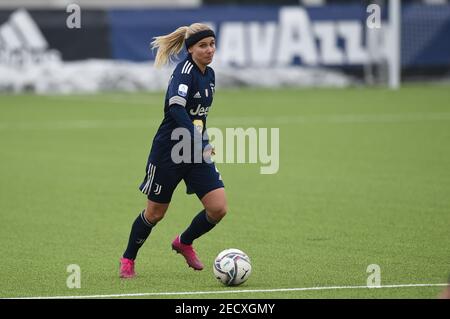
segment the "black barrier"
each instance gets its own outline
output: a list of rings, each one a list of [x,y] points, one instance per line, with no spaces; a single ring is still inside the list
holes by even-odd
[[[70,28],[67,23],[70,18],[71,13],[67,13],[65,9],[55,10],[29,10],[17,9],[15,10],[0,10],[0,26],[5,26],[9,29],[8,34],[0,39],[0,48],[4,48],[13,47],[17,55],[20,50],[20,54],[44,54],[52,50],[60,54],[61,58],[65,61],[81,60],[92,58],[111,59],[110,29],[107,12],[102,10],[83,10],[80,16],[81,28]],[[31,34],[41,34],[43,38],[42,41],[27,41],[27,37]],[[41,44],[45,41],[45,49]]]

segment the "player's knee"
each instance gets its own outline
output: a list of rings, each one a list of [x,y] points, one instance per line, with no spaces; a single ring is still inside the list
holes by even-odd
[[[165,212],[155,209],[149,210],[147,209],[145,213],[145,216],[147,220],[153,224],[155,224],[157,223],[164,218]]]
[[[145,216],[148,221],[154,224],[158,223],[159,221],[163,219],[167,210],[167,207],[163,207],[152,205],[148,205],[145,211]]]
[[[224,218],[227,213],[227,208],[228,207],[225,206],[221,207],[217,213],[217,218],[218,216],[219,221]]]
[[[213,221],[217,223],[224,218],[227,212],[227,206],[225,205],[220,205],[207,210],[207,212],[209,216]]]

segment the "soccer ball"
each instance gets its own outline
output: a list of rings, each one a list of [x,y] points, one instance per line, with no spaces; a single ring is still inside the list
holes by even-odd
[[[217,279],[224,284],[228,286],[236,286],[241,284],[245,282],[249,277],[251,273],[252,269],[250,259],[247,254],[240,250],[232,248],[221,251],[215,259],[213,267],[214,274]]]

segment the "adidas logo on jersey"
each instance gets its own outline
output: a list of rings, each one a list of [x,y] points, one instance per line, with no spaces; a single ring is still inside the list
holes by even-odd
[[[201,96],[199,92],[197,92],[194,96],[194,98],[201,98]]]
[[[8,20],[0,26],[0,63],[11,64],[18,64],[20,65],[29,63],[34,64],[41,62],[57,62],[61,61],[61,54],[58,50],[49,49],[49,45],[38,26],[27,11],[23,9],[19,9],[12,13]]]

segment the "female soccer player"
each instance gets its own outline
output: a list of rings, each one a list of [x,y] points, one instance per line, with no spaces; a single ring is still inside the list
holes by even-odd
[[[175,189],[182,179],[186,183],[188,193],[195,193],[205,208],[195,216],[187,229],[173,240],[172,249],[184,256],[187,264],[195,270],[202,270],[203,266],[192,246],[193,241],[212,229],[226,215],[227,207],[223,181],[210,157],[214,152],[205,134],[206,128],[206,118],[212,103],[215,87],[215,75],[213,69],[207,66],[212,62],[215,51],[215,34],[207,25],[196,23],[189,26],[184,26],[167,35],[155,37],[151,47],[157,49],[155,65],[160,66],[165,64],[185,46],[188,53],[187,57],[177,65],[170,79],[165,99],[164,118],[154,138],[146,167],[146,175],[139,188],[148,198],[146,209],[139,214],[132,226],[127,247],[120,261],[120,278],[131,278],[135,276],[134,266],[138,251],[148,237],[152,229],[165,215]],[[187,146],[180,151],[180,143],[179,136],[188,137],[182,145]]]

